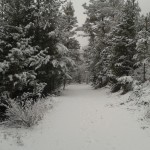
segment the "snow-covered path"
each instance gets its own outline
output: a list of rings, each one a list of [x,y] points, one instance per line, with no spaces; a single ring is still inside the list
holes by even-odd
[[[139,124],[134,118],[132,114],[124,109],[117,107],[112,108],[107,105],[112,101],[114,97],[106,93],[107,89],[97,90],[93,90],[90,86],[84,85],[70,85],[67,89],[62,96],[56,98],[57,102],[54,107],[45,117],[41,124],[33,130],[29,131],[19,130],[17,131],[16,142],[13,137],[7,135],[10,132],[13,136],[12,129],[5,134],[6,138],[0,140],[0,150],[150,150],[150,135],[146,131],[141,129]],[[26,134],[24,135],[24,131]]]

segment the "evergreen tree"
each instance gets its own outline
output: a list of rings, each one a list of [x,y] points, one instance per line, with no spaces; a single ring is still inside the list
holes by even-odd
[[[4,18],[4,13],[6,5],[5,0],[0,0],[0,20],[1,22]]]
[[[73,69],[78,67],[77,64],[79,60],[80,62],[80,52],[79,54],[80,45],[76,38],[75,37],[76,31],[75,31],[77,27],[77,18],[75,16],[75,11],[73,5],[74,4],[70,1],[63,6],[62,11],[63,12],[60,17],[59,20],[60,27],[59,29],[61,30],[60,40],[67,48],[68,49],[68,53],[67,56],[71,58],[73,60],[74,68],[72,65],[68,65],[68,70],[67,68],[64,74],[64,86],[68,77],[70,80],[72,75],[73,78],[76,69]]]
[[[0,38],[0,76],[2,80],[0,82],[0,92],[2,96],[5,91],[9,94],[11,98],[17,98],[18,96],[23,97],[21,96],[26,95],[26,100],[29,96],[38,98],[37,97],[41,95],[39,94],[46,95],[51,92],[60,87],[63,81],[62,77],[68,65],[72,64],[72,60],[67,56],[68,50],[61,42],[59,38],[60,31],[59,20],[60,14],[59,10],[61,5],[63,4],[62,1],[40,0],[35,1],[33,0],[28,0],[24,1],[20,0],[13,0],[11,1],[6,1],[6,7],[4,10],[4,15],[3,19],[5,23],[1,25],[0,30],[1,33]]]
[[[136,23],[138,22],[139,12],[139,8],[138,3],[135,2],[135,0],[127,0],[124,5],[122,12],[123,17],[122,15],[121,21],[120,19],[119,22],[113,30],[111,34],[112,34],[112,44],[111,69],[113,74],[115,78],[115,84],[112,90],[113,92],[120,89],[122,85],[123,89],[123,93],[126,93],[131,87],[130,82],[131,80],[129,76],[132,76],[135,68],[134,67],[134,61],[133,57],[136,53],[136,38],[137,28]]]
[[[85,4],[83,5],[86,10],[87,18],[87,19],[84,25],[84,29],[86,33],[90,36],[90,43],[88,48],[89,52],[87,58],[88,56],[88,61],[90,58],[90,64],[89,68],[91,68],[90,73],[91,71],[91,78],[92,82],[95,87],[100,87],[106,85],[108,81],[108,77],[109,77],[111,73],[110,70],[110,62],[111,46],[109,40],[109,33],[115,24],[116,19],[118,19],[118,8],[120,8],[121,2],[119,1],[113,1],[99,0],[101,1],[95,0],[91,0],[89,7]]]
[[[133,57],[136,52],[136,21],[138,13],[138,4],[134,1],[136,0],[127,0],[127,1],[124,6],[123,13],[123,17],[119,24],[115,27],[112,33],[113,34],[113,38],[112,43],[113,41],[112,58],[112,70],[114,75],[118,77],[125,76],[129,76],[132,71],[133,73],[134,66],[133,68],[134,63],[133,61]]]
[[[150,54],[149,49],[150,38],[149,40],[150,34],[150,27],[149,29],[150,18],[148,14],[145,18],[145,16],[141,16],[140,21],[141,21],[139,31],[137,34],[137,38],[138,38],[136,45],[136,50],[137,50],[135,55],[134,56],[134,61],[136,62],[135,64],[136,70],[134,71],[134,75],[135,79],[139,79],[137,80],[145,82],[147,80],[147,76],[149,75],[148,69],[149,71],[149,58]]]

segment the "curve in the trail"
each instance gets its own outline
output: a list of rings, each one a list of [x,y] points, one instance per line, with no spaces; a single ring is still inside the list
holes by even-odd
[[[17,150],[17,148],[20,150],[150,150],[150,138],[146,132],[142,130],[137,122],[133,118],[132,114],[128,112],[124,109],[117,107],[111,108],[106,106],[111,101],[115,101],[118,97],[112,96],[114,95],[107,94],[108,89],[94,90],[88,85],[69,85],[62,96],[55,98],[57,102],[54,107],[53,110],[48,113],[40,125],[36,129],[32,131],[22,138],[22,146],[16,146],[11,143],[11,150]],[[9,150],[9,146],[5,149],[4,146],[1,150]]]

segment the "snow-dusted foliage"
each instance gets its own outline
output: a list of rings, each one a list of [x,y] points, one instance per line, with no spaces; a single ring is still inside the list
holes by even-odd
[[[24,127],[28,128],[33,126],[35,125],[43,118],[44,114],[48,108],[48,107],[45,101],[43,100],[41,100],[32,104],[30,102],[26,103],[24,107],[23,107],[17,102],[12,99],[8,99],[7,102],[10,105],[6,106],[7,108],[6,115],[8,118],[7,122],[6,123],[7,126],[20,127]]]
[[[136,83],[134,87],[133,91],[130,97],[129,96],[129,101],[133,101],[134,103],[135,104],[139,106],[149,106],[150,102],[149,93],[150,95],[150,82],[148,81],[143,84],[139,84],[139,82]]]
[[[68,49],[67,52],[66,56],[68,56],[63,60],[67,60],[73,64],[74,67],[72,67],[72,65],[67,65],[67,70],[66,68],[64,72],[65,74],[63,75],[64,81],[64,86],[65,84],[67,79],[70,79],[70,77],[75,79],[76,70],[78,70],[80,66],[79,67],[80,59],[80,52],[79,54],[80,45],[78,41],[77,41],[75,37],[76,33],[77,23],[77,18],[75,16],[75,11],[73,5],[74,4],[70,1],[64,4],[62,8],[62,12],[60,17],[59,20],[60,32],[59,36],[61,43],[63,43],[66,48]],[[59,44],[57,47],[63,46]],[[64,64],[63,62],[62,64]]]
[[[125,4],[123,8],[123,14],[121,22],[120,20],[119,22],[113,30],[112,33],[112,67],[113,73],[117,76],[126,76],[130,75],[134,68],[134,64],[133,57],[136,53],[136,39],[135,41],[136,33],[136,20],[138,16],[138,4],[133,0],[128,0]]]
[[[86,11],[87,17],[85,24],[83,26],[85,32],[90,36],[89,45],[89,46],[85,52],[85,58],[89,63],[87,64],[89,68],[87,69],[89,70],[91,75],[91,79],[93,86],[97,88],[106,85],[108,82],[109,76],[111,73],[110,68],[111,64],[110,59],[111,61],[111,44],[109,39],[112,28],[116,23],[115,21],[119,16],[120,11],[122,3],[123,5],[122,1],[113,1],[109,1],[103,0],[105,1],[94,0],[96,1],[90,1],[90,3],[88,6],[85,4],[82,6],[84,7]],[[104,77],[105,79],[103,80]]]
[[[133,78],[130,76],[124,76],[122,77],[121,77],[117,79],[119,83],[124,84],[129,83],[133,83]]]
[[[138,41],[137,39],[136,48],[137,51],[133,58],[135,62],[136,71],[135,69],[134,73],[135,79],[142,81],[147,81],[145,80],[149,79],[149,72],[150,68],[149,63],[150,50],[149,52],[150,38],[150,34],[149,27],[148,25],[150,21],[149,17],[148,15],[145,19],[142,15],[141,20],[144,24],[143,23],[143,28],[141,28],[137,35]]]
[[[0,17],[2,21],[0,25],[0,80],[0,104],[10,105],[6,102],[8,98],[13,99],[17,102],[18,107],[23,109],[27,102],[31,100],[33,103],[39,100],[40,97],[48,95],[57,89],[63,84],[64,78],[69,78],[71,79],[69,71],[72,66],[75,66],[75,61],[70,53],[72,53],[70,49],[74,47],[79,48],[79,44],[71,35],[73,35],[72,29],[74,28],[74,25],[77,21],[72,13],[68,15],[68,11],[73,8],[72,3],[67,3],[66,9],[62,10],[67,14],[60,13],[61,6],[65,3],[63,0],[57,0],[53,1],[49,0],[45,1],[45,0],[38,1],[30,0],[26,1],[20,0],[13,0],[11,1],[4,1],[5,9],[0,13]],[[70,16],[75,21],[66,22]],[[70,33],[66,35],[66,30]],[[3,96],[7,92],[7,97]],[[67,36],[66,40],[62,39]]]
[[[109,83],[113,84],[115,89],[120,89],[123,84],[126,85],[126,83],[121,83],[126,81],[127,77],[132,76],[135,68],[135,61],[133,58],[137,52],[136,48],[137,26],[139,15],[140,10],[138,4],[135,0],[120,1],[112,0],[107,1],[107,0],[102,1],[95,0],[90,2],[88,6],[85,4],[83,6],[86,10],[85,14],[87,14],[87,18],[85,23],[83,27],[85,32],[90,36],[89,46],[85,52],[85,58],[87,61],[87,65],[89,72],[90,70],[92,84],[96,87],[100,87],[104,86]],[[121,81],[116,80],[120,77]],[[117,91],[113,90],[111,91]]]

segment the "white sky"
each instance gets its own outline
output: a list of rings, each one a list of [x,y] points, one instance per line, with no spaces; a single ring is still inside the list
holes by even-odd
[[[87,3],[90,1],[88,0],[70,0],[73,2],[75,11],[75,14],[78,19],[78,23],[80,27],[85,21],[86,17],[86,16],[87,15],[83,14],[84,10],[82,6],[82,4]],[[150,12],[150,0],[138,0],[140,6],[143,14],[145,14],[149,12]],[[86,46],[88,43],[88,39],[86,38],[80,37],[76,38],[78,39],[81,45],[82,46]]]
[[[89,0],[71,0],[73,3],[75,11],[75,15],[77,16],[78,20],[78,24],[81,25],[85,22],[86,16],[87,15],[83,14],[84,12],[84,8],[81,6],[85,3],[88,3]]]
[[[150,12],[150,0],[138,0],[140,6],[142,11],[141,13],[145,14],[149,12]]]

